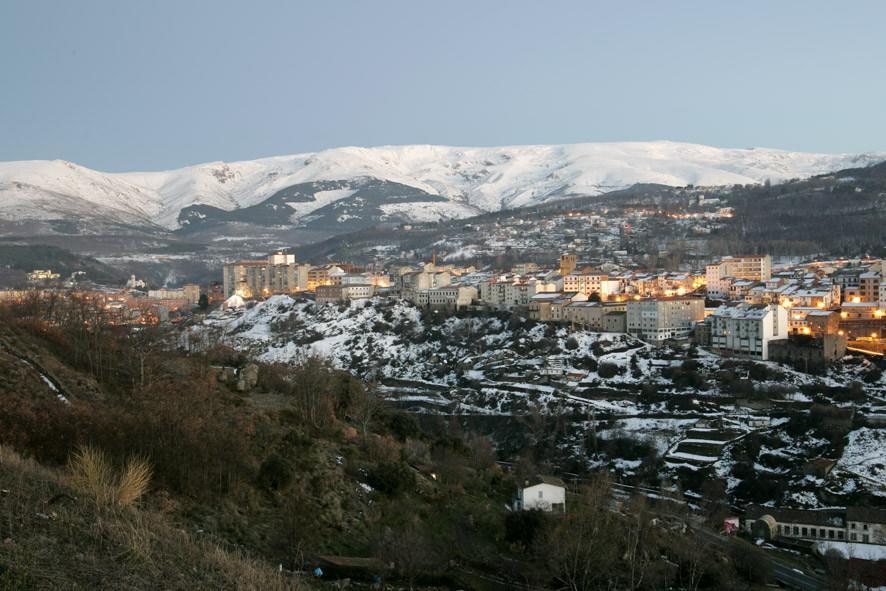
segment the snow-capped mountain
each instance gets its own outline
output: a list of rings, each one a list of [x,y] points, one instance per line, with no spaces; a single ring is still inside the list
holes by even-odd
[[[48,220],[73,218],[174,229],[195,224],[231,221],[267,225],[345,224],[408,220],[431,221],[541,203],[573,195],[594,195],[642,183],[703,186],[757,183],[768,179],[775,182],[886,161],[886,153],[828,155],[765,149],[722,149],[692,144],[663,141],[469,148],[422,145],[367,148],[345,147],[318,152],[231,163],[215,162],[165,172],[103,173],[63,161],[29,161],[0,163],[0,220]]]

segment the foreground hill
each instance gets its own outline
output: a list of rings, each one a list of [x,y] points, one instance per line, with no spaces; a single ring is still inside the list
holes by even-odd
[[[369,148],[346,147],[318,152],[231,163],[215,162],[164,172],[110,174],[99,172],[65,161],[0,162],[0,221],[55,220],[80,223],[85,233],[108,225],[191,230],[226,225],[225,229],[242,233],[250,227],[284,226],[337,232],[389,222],[443,220],[544,203],[576,195],[596,195],[642,183],[655,183],[669,186],[750,184],[810,176],[852,167],[863,167],[885,159],[886,154],[827,155],[764,149],[722,149],[698,145],[666,141],[469,148],[421,145]]]

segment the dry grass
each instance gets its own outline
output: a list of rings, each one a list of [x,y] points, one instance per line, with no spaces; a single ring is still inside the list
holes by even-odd
[[[124,467],[118,479],[116,489],[116,503],[121,506],[130,506],[147,492],[152,476],[152,470],[150,465],[144,458],[130,458]]]
[[[71,460],[77,469],[73,478],[63,478],[58,471],[48,469],[5,448],[0,447],[0,490],[8,491],[0,496],[0,534],[9,541],[0,543],[0,562],[9,569],[0,582],[0,589],[39,591],[61,589],[78,589],[152,591],[159,589],[190,591],[198,589],[266,590],[275,591],[309,589],[311,584],[278,572],[275,566],[254,559],[238,551],[223,548],[212,538],[190,534],[169,522],[163,514],[135,506],[121,507],[114,504],[115,510],[107,511],[86,494],[74,495],[70,486],[74,479],[93,487],[102,481],[110,462],[100,454],[79,450]],[[132,468],[132,482],[144,482],[145,471]],[[111,484],[119,483],[126,471],[125,466],[118,476],[111,470]]]
[[[69,468],[74,486],[92,497],[99,507],[119,506],[130,506],[147,492],[152,474],[151,465],[144,458],[130,458],[120,472],[116,474],[112,464],[104,452],[91,446],[83,446],[73,453],[69,461]]]
[[[99,507],[105,507],[111,504],[113,497],[114,478],[113,469],[105,454],[100,450],[90,446],[85,446],[76,450],[69,459],[69,469],[71,473],[71,480],[74,487],[91,496]]]

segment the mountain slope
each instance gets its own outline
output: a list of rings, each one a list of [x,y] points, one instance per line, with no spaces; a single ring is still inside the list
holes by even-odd
[[[663,141],[481,148],[467,148],[421,145],[369,148],[344,147],[321,152],[230,163],[216,162],[163,172],[105,174],[61,161],[0,162],[0,219],[13,220],[83,217],[130,224],[154,224],[171,229],[221,220],[261,225],[316,225],[319,210],[327,227],[351,219],[349,228],[385,221],[431,221],[542,203],[572,195],[595,195],[643,182],[675,186],[748,184],[810,176],[852,167],[864,167],[886,159],[886,153],[830,155],[763,149],[722,149],[690,144]],[[338,188],[326,190],[324,182]]]

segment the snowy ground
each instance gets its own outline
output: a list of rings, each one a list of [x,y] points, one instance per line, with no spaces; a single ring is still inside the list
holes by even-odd
[[[562,452],[588,467],[606,466],[623,476],[644,473],[644,465],[659,458],[662,475],[686,472],[724,478],[729,495],[739,490],[744,476],[736,477],[736,464],[747,463],[745,436],[752,433],[759,442],[750,468],[757,477],[787,483],[788,491],[771,496],[769,502],[800,507],[822,507],[818,492],[826,488],[830,494],[847,499],[858,493],[884,495],[886,430],[866,427],[849,431],[845,448],[806,425],[812,405],[830,409],[855,408],[857,416],[882,414],[885,383],[864,383],[862,398],[846,399],[869,370],[869,360],[850,360],[817,377],[777,364],[724,359],[703,350],[654,348],[627,335],[579,331],[492,314],[461,317],[430,314],[396,299],[377,298],[340,305],[321,305],[277,295],[244,311],[212,313],[201,326],[191,328],[184,341],[212,336],[208,342],[222,342],[265,362],[292,363],[316,354],[362,378],[380,382],[382,394],[412,412],[506,419],[538,416],[565,417],[565,429],[558,435]],[[804,464],[818,458],[840,458],[833,477],[827,480],[802,473]],[[592,426],[597,441],[591,454],[589,436]],[[754,399],[739,404],[741,396]]]
[[[857,477],[858,485],[876,495],[886,497],[886,430],[865,427],[849,432],[848,441],[838,462],[835,470],[847,473]]]

